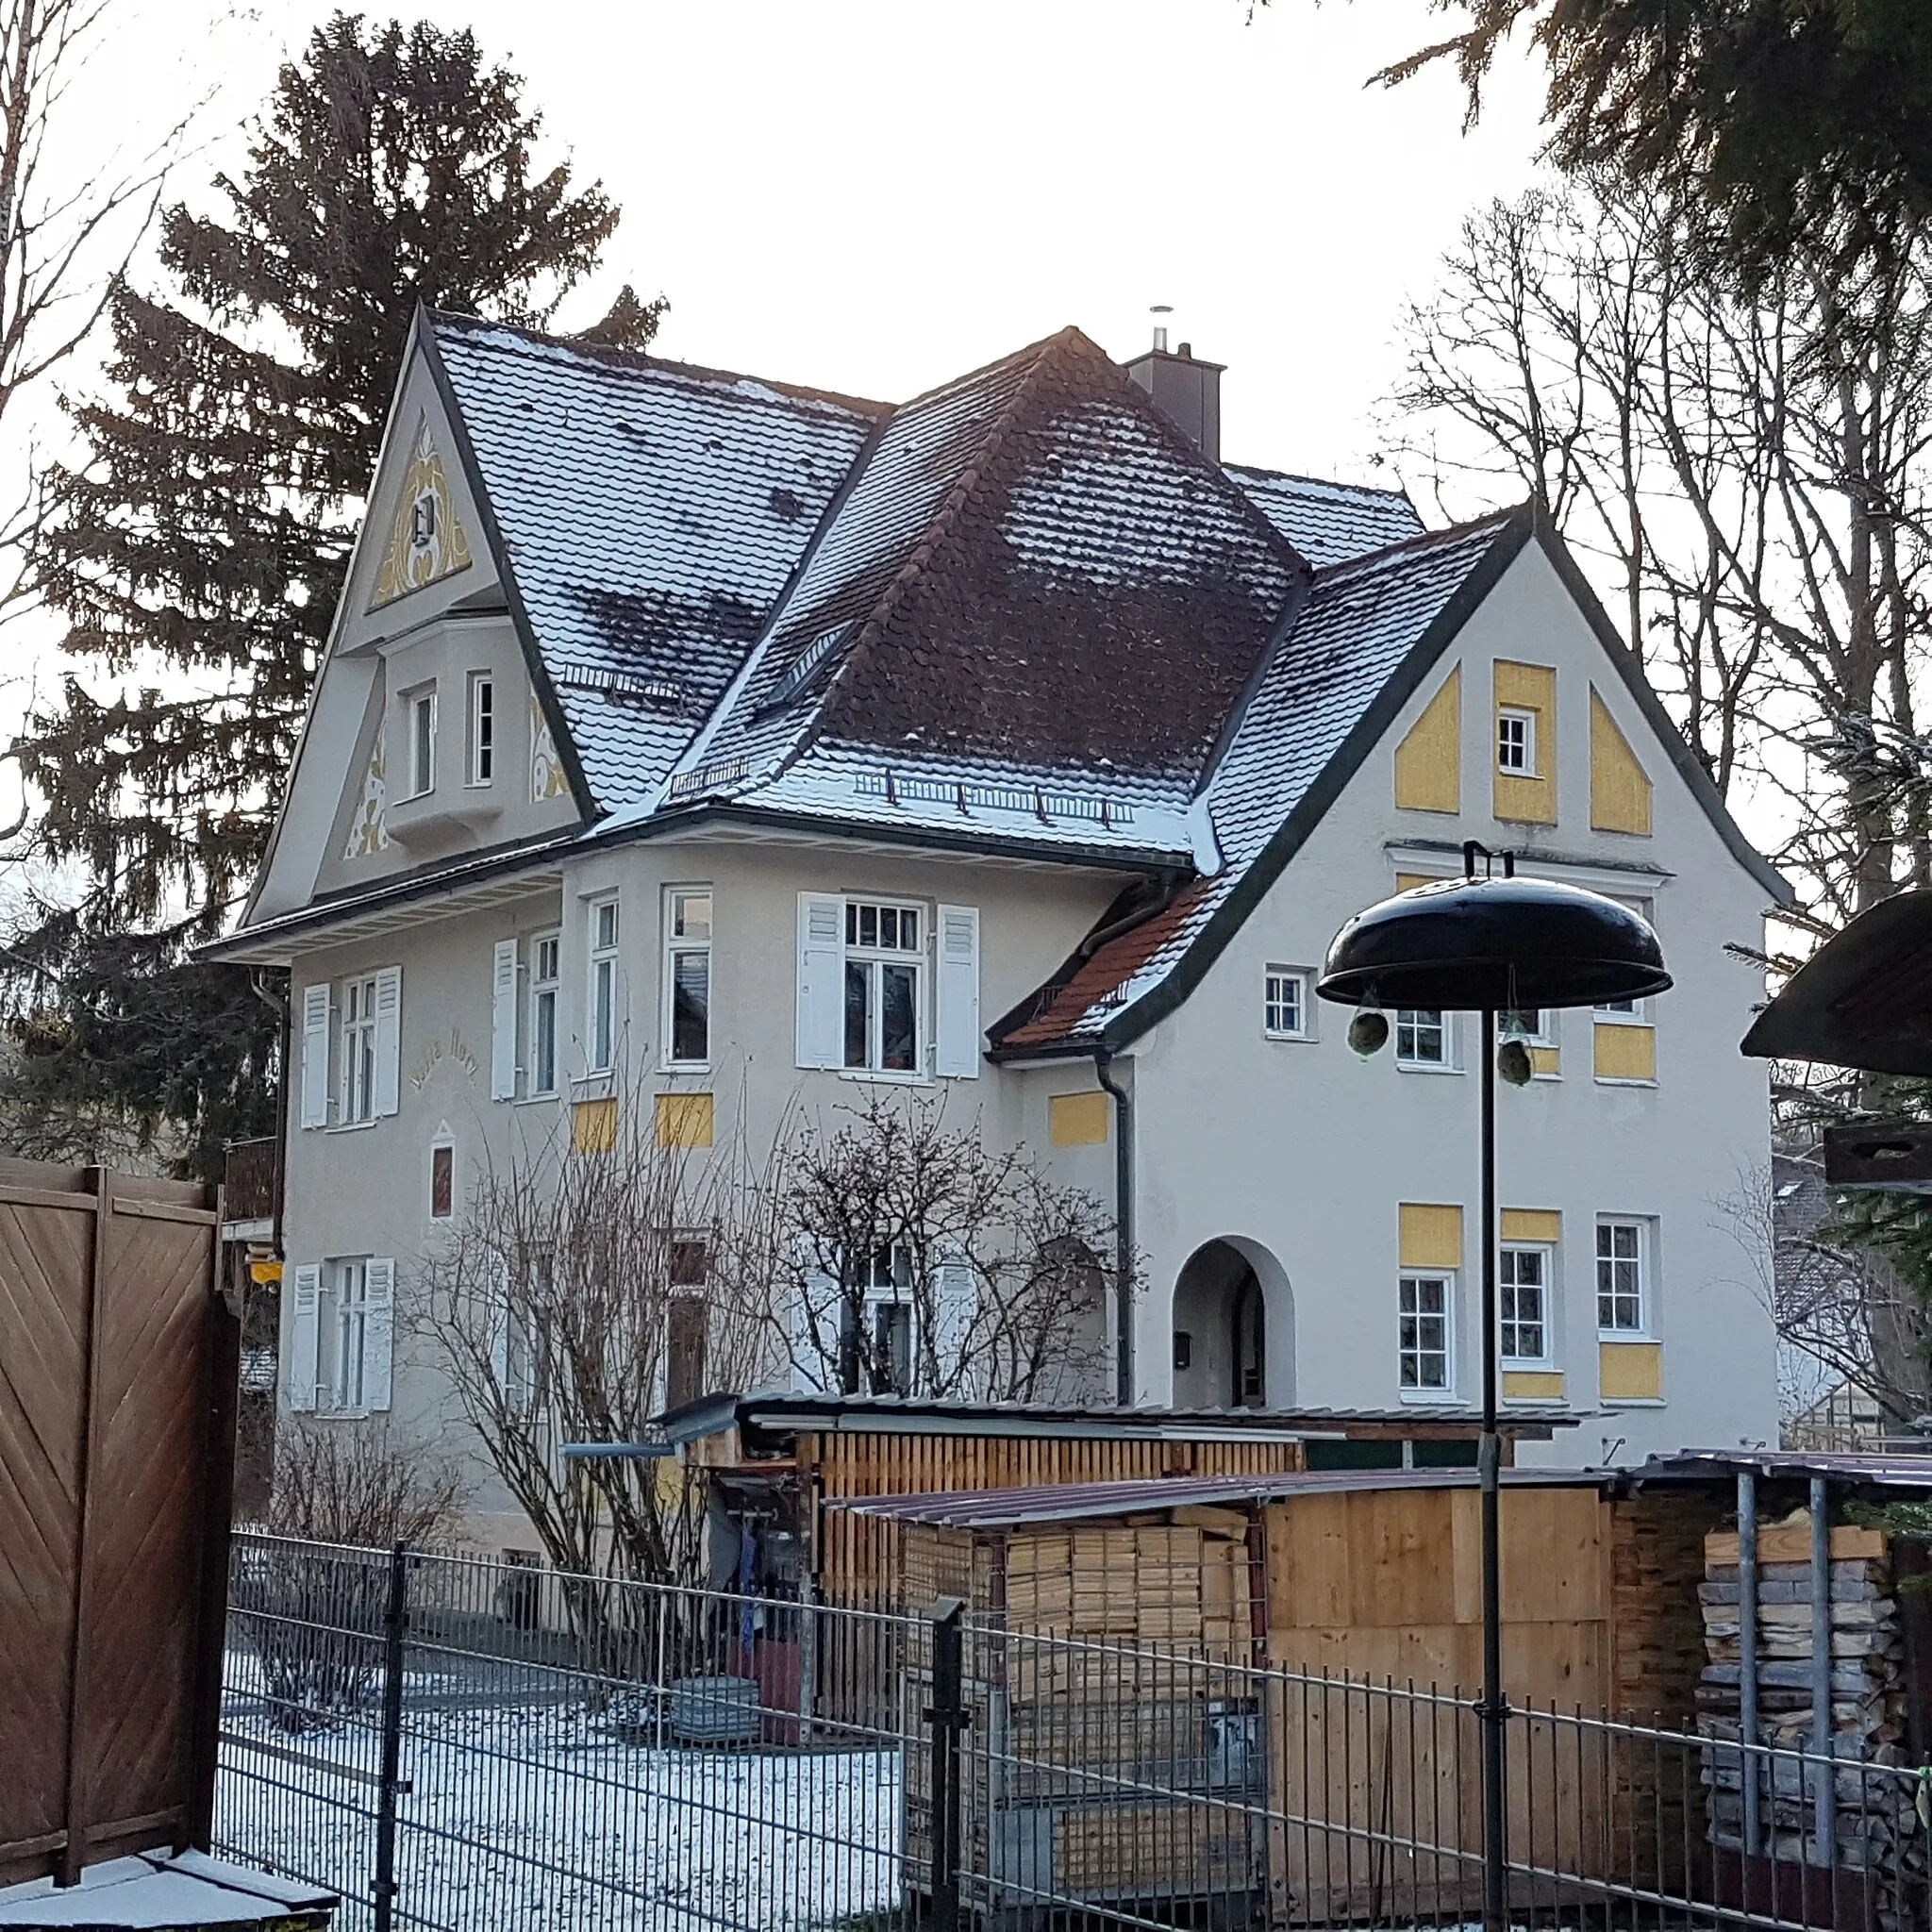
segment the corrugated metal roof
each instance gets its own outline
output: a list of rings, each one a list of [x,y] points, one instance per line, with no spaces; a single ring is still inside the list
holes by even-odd
[[[825,1498],[824,1507],[874,1517],[937,1527],[988,1529],[1195,1506],[1248,1506],[1314,1494],[1394,1490],[1474,1489],[1478,1479],[1474,1469],[1307,1471],[1264,1476],[1174,1477],[874,1497]],[[1627,1473],[1614,1470],[1510,1470],[1500,1473],[1504,1488],[1527,1489],[1623,1486]]]
[[[1932,1455],[1817,1453],[1741,1447],[1689,1450],[1666,1457],[1654,1457],[1632,1473],[1638,1479],[1701,1479],[1747,1470],[1768,1479],[1807,1479],[1815,1474],[1834,1483],[1932,1491]]]

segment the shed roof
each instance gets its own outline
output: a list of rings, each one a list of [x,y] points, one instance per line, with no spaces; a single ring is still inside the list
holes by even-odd
[[[824,1507],[903,1523],[952,1528],[991,1529],[1195,1506],[1235,1507],[1290,1500],[1301,1496],[1357,1491],[1460,1490],[1475,1489],[1479,1477],[1474,1469],[1305,1471],[1260,1476],[1184,1476],[881,1496],[827,1498]],[[1508,1470],[1501,1472],[1501,1484],[1511,1489],[1619,1488],[1626,1481],[1625,1473],[1612,1470]]]
[[[1630,1474],[1639,1481],[1705,1481],[1747,1471],[1766,1479],[1808,1479],[1816,1475],[1837,1485],[1932,1491],[1932,1455],[1831,1453],[1740,1447],[1685,1450],[1672,1456],[1653,1457]]]

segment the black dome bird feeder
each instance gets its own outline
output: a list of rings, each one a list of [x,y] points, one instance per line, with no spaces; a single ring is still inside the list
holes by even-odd
[[[1520,1086],[1529,1076],[1528,1058],[1518,1041],[1496,1045],[1498,1014],[1611,1004],[1651,997],[1673,985],[1655,931],[1640,914],[1611,899],[1569,884],[1514,876],[1514,857],[1470,841],[1464,844],[1464,876],[1411,889],[1358,912],[1333,939],[1315,990],[1321,998],[1357,1008],[1349,1041],[1365,1056],[1379,1049],[1389,1037],[1385,1009],[1474,1010],[1481,1016],[1482,1430],[1479,1452],[1484,1674],[1481,1703],[1484,1839],[1484,1924],[1491,1932],[1505,1927],[1507,1855],[1504,1771],[1507,1705],[1502,1687],[1499,1516],[1497,1188],[1495,1167],[1495,1080],[1500,1058],[1506,1078]]]

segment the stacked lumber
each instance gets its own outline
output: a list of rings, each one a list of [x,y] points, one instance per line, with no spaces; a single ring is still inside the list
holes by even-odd
[[[1836,1867],[1868,1876],[1878,1924],[1904,1924],[1904,1897],[1924,1884],[1928,1856],[1909,1778],[1858,1771],[1857,1766],[1897,1767],[1906,1761],[1905,1648],[1887,1540],[1880,1531],[1836,1526],[1829,1540],[1830,1736],[1821,1742],[1813,1734],[1813,1608],[1808,1511],[1758,1532],[1757,1626],[1758,1742],[1796,1753],[1829,1754],[1838,1764],[1832,1778]],[[1714,1743],[1740,1741],[1742,1635],[1739,1536],[1735,1532],[1707,1537],[1705,1580],[1699,1591],[1707,1659],[1696,1692],[1700,1733]],[[1795,1757],[1758,1761],[1760,1855],[1797,1865],[1820,1863],[1814,1806],[1816,1768]],[[1744,1849],[1744,1768],[1733,1753],[1709,1752],[1704,1766],[1709,1842],[1733,1851]]]

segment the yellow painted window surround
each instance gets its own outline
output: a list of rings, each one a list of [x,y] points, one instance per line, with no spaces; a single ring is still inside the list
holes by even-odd
[[[614,1096],[579,1101],[573,1105],[571,1122],[571,1151],[576,1154],[606,1153],[615,1148],[618,1124],[618,1103]]]
[[[1601,1399],[1607,1402],[1654,1402],[1662,1400],[1661,1374],[1662,1345],[1657,1341],[1603,1342],[1599,1343],[1599,1387]]]
[[[1061,1147],[1106,1144],[1109,1137],[1111,1104],[1109,1095],[1102,1091],[1088,1091],[1050,1096],[1049,1107],[1051,1144]]]
[[[1555,1245],[1561,1243],[1562,1217],[1559,1210],[1515,1209],[1504,1208],[1501,1217],[1501,1238],[1504,1241]]]
[[[707,1149],[714,1144],[714,1096],[708,1093],[659,1093],[655,1099],[655,1125],[657,1144],[662,1148]]]
[[[1594,686],[1591,691],[1591,822],[1592,828],[1642,836],[1651,835],[1653,786],[1629,743]]]
[[[1462,1264],[1462,1208],[1457,1205],[1402,1203],[1399,1208],[1399,1263],[1405,1269],[1459,1270]]]
[[[1507,1370],[1502,1373],[1502,1393],[1505,1400],[1560,1402],[1565,1398],[1565,1377],[1561,1371],[1537,1371]]]
[[[1398,808],[1454,814],[1460,809],[1459,765],[1460,744],[1460,666],[1454,669],[1396,749],[1394,773],[1395,803]]]
[[[1497,659],[1492,666],[1493,698],[1489,729],[1489,761],[1493,780],[1493,813],[1498,820],[1543,824],[1557,823],[1557,675],[1554,668]],[[1534,721],[1535,771],[1533,776],[1498,770],[1498,739],[1504,711],[1528,712]]]
[[[1598,1020],[1593,1023],[1593,1070],[1596,1080],[1614,1083],[1655,1084],[1657,1074],[1655,1028],[1647,1024],[1622,1024]]]

